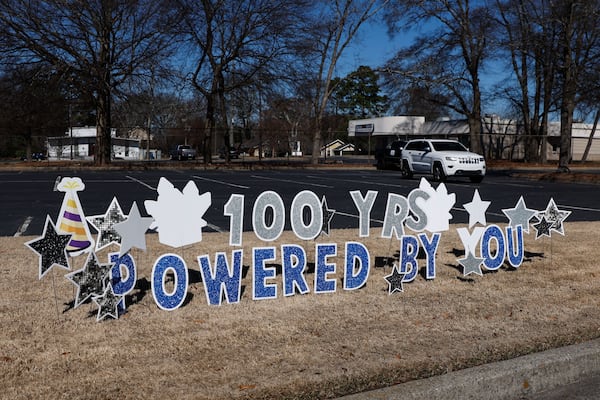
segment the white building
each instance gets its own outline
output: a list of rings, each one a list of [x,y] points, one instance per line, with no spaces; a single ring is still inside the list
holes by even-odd
[[[469,127],[468,123],[465,119],[455,120],[447,118],[425,122],[424,117],[406,116],[396,116],[356,120],[349,121],[348,128],[348,137],[376,137],[377,141],[376,148],[380,149],[396,138],[407,139],[423,137],[431,137],[457,139],[468,143]],[[501,118],[495,115],[488,115],[483,118],[482,142],[487,151],[492,157],[506,159],[521,159],[524,155],[524,146],[525,138],[522,133],[524,129],[514,120]],[[572,128],[571,153],[573,161],[580,161],[589,143],[588,161],[600,161],[600,134],[597,128],[590,140],[593,129],[593,124],[574,123]],[[546,154],[548,160],[558,160],[560,152],[560,122],[550,122],[548,129],[548,134],[546,138]]]
[[[398,137],[402,136],[411,135],[422,131],[422,127],[425,122],[425,117],[419,116],[389,116],[385,117],[381,117],[349,121],[348,130],[348,137],[355,137],[382,136],[394,136]]]
[[[97,127],[73,127],[66,131],[64,136],[47,138],[48,158],[52,160],[69,159],[88,160],[92,160],[94,156],[94,149],[96,142]],[[112,159],[138,160],[141,156],[140,149],[140,139],[136,139],[120,138],[116,137],[116,129],[111,129]]]

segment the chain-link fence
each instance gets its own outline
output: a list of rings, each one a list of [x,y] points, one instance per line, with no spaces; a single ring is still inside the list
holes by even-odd
[[[177,145],[186,144],[195,149],[200,157],[206,154],[224,157],[227,150],[232,159],[242,155],[253,157],[286,157],[312,154],[312,132],[291,132],[283,130],[276,130],[237,128],[207,130],[195,128],[168,128],[147,130],[139,127],[121,127],[114,130],[113,145],[113,157],[128,159],[148,159],[153,160],[168,158],[172,151]],[[38,154],[55,159],[93,159],[96,134],[81,135],[68,131],[63,136],[54,136],[41,134],[31,135],[0,134],[0,158],[23,158]],[[560,149],[560,137],[556,135],[543,137],[509,133],[485,133],[479,136],[483,155],[490,160],[535,161],[549,161],[558,160]],[[345,131],[328,131],[322,135],[321,152],[324,153],[327,144],[337,140],[350,145],[338,155],[361,155],[374,156],[379,150],[398,137],[390,135],[377,135],[373,137],[348,137]],[[573,136],[571,142],[571,161],[581,161],[585,155],[587,161],[600,161],[600,137],[589,138],[588,134]],[[449,134],[427,135],[431,137],[455,139],[469,147],[469,134]],[[406,135],[399,139],[409,139],[423,137],[423,135]],[[229,143],[228,150],[225,143]]]

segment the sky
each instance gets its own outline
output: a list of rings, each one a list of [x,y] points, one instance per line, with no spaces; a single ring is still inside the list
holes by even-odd
[[[355,70],[362,65],[370,66],[372,68],[376,68],[381,66],[388,60],[394,56],[399,49],[409,46],[412,42],[414,37],[419,34],[418,30],[398,34],[392,38],[388,35],[387,28],[384,24],[375,18],[364,25],[350,47],[346,50],[338,64],[336,72],[336,76],[343,77]],[[488,65],[481,75],[481,82],[484,95],[490,93],[492,87],[498,80],[505,78],[500,65]],[[489,113],[502,114],[506,107],[505,104],[499,101],[492,101],[488,97],[486,105],[484,103],[484,112]]]
[[[400,48],[410,44],[414,34],[407,35],[390,38],[387,32],[387,27],[381,22],[376,20],[372,20],[360,29],[358,35],[350,46],[345,52],[338,65],[338,75],[344,76],[355,70],[362,65],[365,65],[374,68],[381,66],[388,60],[393,57]]]

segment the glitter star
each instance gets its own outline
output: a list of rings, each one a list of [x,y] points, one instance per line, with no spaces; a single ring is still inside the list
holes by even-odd
[[[321,232],[327,234],[325,235],[329,236],[330,228],[330,224],[336,210],[332,209],[329,209],[327,203],[326,198],[324,195],[321,202],[323,217]]]
[[[93,301],[98,305],[97,321],[100,321],[109,316],[117,320],[119,316],[118,307],[119,303],[123,300],[123,296],[115,295],[111,284],[109,283],[102,295],[93,297]]]
[[[113,263],[100,264],[95,253],[90,253],[87,258],[85,266],[81,269],[65,275],[65,277],[74,283],[77,287],[77,292],[74,307],[77,307],[94,295],[100,296],[104,293],[109,280],[109,273],[112,267]]]
[[[476,189],[474,193],[472,201],[463,205],[465,209],[469,214],[469,228],[470,228],[479,222],[480,223],[485,226],[486,224],[486,218],[485,213],[491,202],[489,201],[482,201],[479,194],[478,189]]]
[[[527,208],[524,201],[523,196],[521,196],[517,204],[514,208],[508,209],[502,209],[502,211],[509,219],[509,226],[515,228],[519,225],[522,225],[524,233],[529,233],[529,221],[537,214],[537,210],[529,209]]]
[[[115,196],[111,202],[105,213],[106,214],[87,217],[87,221],[91,223],[95,227],[98,232],[98,238],[96,242],[96,252],[112,243],[121,244],[121,237],[114,229],[114,225],[124,221],[125,217]]]
[[[397,291],[403,292],[403,282],[404,274],[399,272],[397,264],[394,263],[391,274],[384,277],[384,278],[388,283],[388,294],[392,295],[391,294]]]
[[[560,234],[564,235],[563,221],[572,213],[569,211],[565,211],[559,210],[553,198],[551,198],[546,208],[543,212],[538,212],[538,218],[540,221],[542,216],[545,217],[546,221],[551,224],[550,231],[555,231]]]
[[[539,222],[533,225],[536,231],[536,235],[535,239],[537,240],[538,238],[542,236],[546,236],[550,237],[551,235],[550,230],[554,224],[547,221],[545,216],[542,216]]]
[[[68,270],[70,269],[68,262],[66,249],[72,235],[70,234],[59,234],[52,220],[47,215],[42,236],[24,244],[39,255],[39,280],[55,265]]]
[[[147,230],[154,220],[150,217],[141,217],[136,201],[134,202],[127,218],[124,222],[114,224],[113,228],[121,236],[121,246],[119,256],[122,256],[128,252],[131,248],[135,247],[145,251],[146,249],[146,242],[145,235]]]
[[[466,276],[472,273],[474,273],[478,275],[483,276],[481,268],[481,264],[483,263],[484,258],[475,257],[473,253],[469,251],[467,257],[462,259],[458,259],[458,262],[464,267],[463,271],[463,275]]]

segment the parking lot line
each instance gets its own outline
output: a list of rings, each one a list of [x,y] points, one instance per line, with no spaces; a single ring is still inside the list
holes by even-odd
[[[230,183],[224,181],[216,180],[198,176],[196,175],[192,175],[192,177],[201,180],[220,184],[233,187],[245,189],[249,189],[250,187],[242,185]]]
[[[126,175],[126,179],[127,178],[144,186],[152,190],[156,191],[158,189],[154,187],[150,185],[149,185],[142,181],[136,178]]]
[[[252,175],[251,177],[259,179],[282,182],[300,184],[318,187],[329,188],[335,188],[332,186],[326,185],[313,183],[311,182],[304,182],[292,180],[273,178],[256,175]]]
[[[32,216],[28,216],[20,227],[17,231],[13,236],[16,237],[18,237],[22,235],[27,229],[33,219],[33,217]]]

